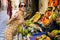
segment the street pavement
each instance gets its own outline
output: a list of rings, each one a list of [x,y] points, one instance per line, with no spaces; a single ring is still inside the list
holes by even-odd
[[[0,40],[4,40],[5,36],[4,37],[4,32],[7,26],[6,27],[6,22],[9,18],[8,14],[7,16],[7,11],[5,10],[1,11],[0,12]]]

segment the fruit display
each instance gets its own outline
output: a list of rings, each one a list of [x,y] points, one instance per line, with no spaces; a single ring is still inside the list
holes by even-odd
[[[60,34],[60,30],[53,30],[54,31],[48,32],[48,36],[46,35],[47,32],[45,32],[43,33],[43,30],[41,29],[46,28],[44,30],[46,29],[46,30],[49,30],[50,26],[49,26],[52,22],[57,20],[57,14],[53,10],[55,10],[55,7],[54,8],[51,6],[51,4],[49,4],[50,6],[47,9],[45,13],[41,15],[41,13],[38,12],[36,12],[36,14],[32,17],[30,19],[28,19],[25,21],[25,24],[22,24],[22,26],[19,26],[18,31],[19,33],[21,33],[23,37],[25,37],[27,39],[27,38],[29,39],[31,37],[33,36],[34,37],[35,37],[34,40],[53,40],[50,37],[54,38],[55,37],[55,39],[60,39],[60,36],[57,35]],[[55,5],[53,4],[53,6],[57,6],[57,4]],[[57,36],[59,37],[57,38]],[[42,24],[40,25],[40,24]],[[43,25],[41,26],[41,25]],[[51,1],[51,0],[50,0]],[[32,40],[33,40],[33,39]]]
[[[44,35],[38,36],[37,35],[36,40],[51,40],[49,37],[43,34]]]
[[[41,32],[41,28],[38,26],[34,24],[33,25],[31,24],[33,26],[29,26],[23,25],[24,26],[19,26],[19,30],[18,28],[19,33],[20,33],[25,36],[30,36],[38,32]]]
[[[42,33],[43,32],[39,25],[33,23],[38,21],[41,24],[42,23],[44,25],[44,27],[50,23],[49,17],[51,16],[53,20],[56,20],[57,15],[56,14],[53,14],[53,15],[52,14],[48,14],[43,16],[39,21],[38,20],[41,16],[38,16],[39,14],[34,15],[30,20],[26,20],[26,23],[21,26],[19,26],[18,31],[19,33],[21,33],[23,37],[26,37],[27,40],[27,37],[29,37],[28,40],[31,36],[35,36],[36,37],[36,40],[51,40],[50,37],[54,38],[54,40],[56,39],[60,39],[60,36],[57,35],[59,33],[60,34],[60,30],[53,30],[54,31],[48,32],[48,36],[46,36],[46,34],[40,34],[40,35],[38,34],[39,32]],[[47,15],[49,15],[47,16]],[[50,36],[48,37],[48,36]],[[52,15],[52,16],[51,15]],[[35,17],[34,17],[35,16]],[[39,35],[39,36],[38,35]],[[58,37],[57,37],[58,36]],[[54,38],[55,37],[55,38]],[[34,39],[35,40],[35,39]]]
[[[38,12],[36,12],[36,14],[29,20],[32,22],[37,22],[41,16],[42,15]]]

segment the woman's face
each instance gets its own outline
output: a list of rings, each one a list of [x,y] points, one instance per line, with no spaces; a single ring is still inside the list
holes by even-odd
[[[20,8],[24,13],[26,10],[26,5],[23,3],[21,3]]]

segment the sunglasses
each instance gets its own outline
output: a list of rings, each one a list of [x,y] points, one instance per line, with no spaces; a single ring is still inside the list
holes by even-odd
[[[26,7],[26,5],[22,5],[19,7]]]

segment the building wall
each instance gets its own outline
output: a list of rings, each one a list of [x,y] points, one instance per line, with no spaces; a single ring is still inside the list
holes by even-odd
[[[1,2],[1,10],[6,10],[7,8],[7,0],[0,0]]]

